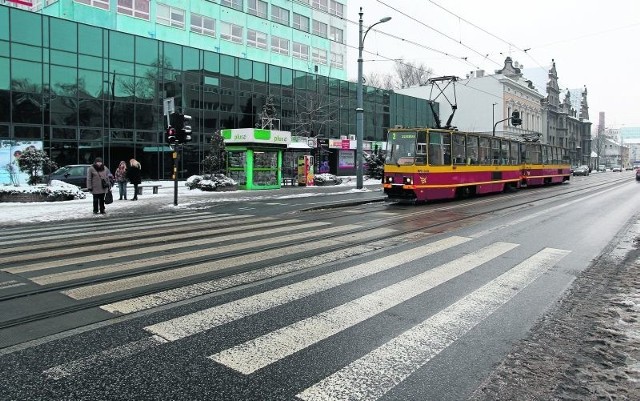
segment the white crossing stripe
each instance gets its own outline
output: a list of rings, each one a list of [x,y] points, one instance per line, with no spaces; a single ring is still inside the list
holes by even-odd
[[[44,371],[43,374],[50,379],[57,380],[79,373],[83,372],[93,367],[101,365],[112,360],[119,360],[141,352],[166,342],[167,341],[156,336],[151,336],[137,341],[126,344],[97,353],[63,364],[55,366]]]
[[[301,222],[298,220],[282,220],[284,221],[262,223],[243,227],[247,231],[215,237],[210,236],[217,233],[232,233],[237,231],[237,227],[230,226],[226,228],[206,231],[209,237],[184,241],[168,242],[157,245],[144,248],[134,249],[130,249],[108,253],[101,258],[92,257],[91,261],[103,260],[111,262],[112,258],[124,257],[134,255],[139,255],[143,250],[147,253],[155,251],[163,251],[172,250],[179,252],[185,247],[206,245],[210,245],[217,242],[227,241],[248,238],[261,235],[267,235],[271,233],[283,232],[292,230],[291,224]],[[40,261],[22,265],[12,268],[2,269],[5,271],[14,274],[54,268],[67,265],[87,263],[88,257],[85,255],[73,258],[61,259],[58,264],[53,264],[51,260]],[[295,226],[298,228],[308,228],[331,224],[326,222],[314,222]],[[182,258],[182,255],[170,255],[161,257],[165,260],[171,257]],[[157,238],[153,238],[148,241],[152,244],[158,244]],[[262,230],[251,230],[252,228],[269,227]],[[198,250],[196,253],[206,252],[206,250]],[[49,284],[47,281],[39,284]],[[47,251],[50,255],[53,251]],[[63,282],[68,279],[62,279]]]
[[[148,332],[158,335],[170,341],[178,340],[233,321],[248,316],[306,297],[310,295],[378,273],[466,242],[471,239],[457,236],[453,236],[435,242],[348,268],[262,293],[159,323],[145,327]]]
[[[81,287],[63,291],[62,293],[76,299],[83,299],[97,296],[174,280],[203,274],[221,270],[235,265],[240,262],[246,263],[257,262],[263,260],[251,255],[243,255],[243,256],[232,258],[228,258],[210,263],[198,264],[193,264],[185,267],[150,273],[124,279],[108,281],[103,283]],[[322,237],[352,230],[358,226],[348,226],[332,227],[324,229],[305,232],[305,238],[309,239],[317,237]],[[246,243],[242,245],[243,249],[264,245],[272,245],[285,242],[287,237],[276,237],[268,240],[258,241],[251,243]],[[394,230],[389,229],[379,229],[379,234],[388,234]],[[278,256],[282,256],[283,250],[278,248]],[[217,249],[222,253],[223,246]],[[208,252],[214,254],[215,249]]]
[[[492,245],[395,284],[306,319],[213,355],[209,358],[245,374],[250,374],[266,366],[334,335],[425,292],[441,284],[473,269],[515,248],[517,244],[499,242]]]
[[[8,281],[0,282],[0,290],[5,289],[17,287],[22,286],[27,284],[23,282],[19,282],[16,280],[10,280]]]
[[[554,265],[570,251],[546,248],[492,281],[374,350],[298,394],[299,399],[307,401],[331,401],[335,400],[370,401],[377,400],[465,334],[479,323],[497,310]]]
[[[301,258],[294,261],[236,274],[230,276],[138,297],[100,306],[102,309],[112,313],[123,314],[128,314],[186,300],[241,285],[248,284],[294,272],[372,251],[375,247],[374,243],[363,246],[357,246],[312,257]],[[272,258],[282,256],[281,248],[252,254],[250,261],[245,257],[230,258],[222,261],[215,262],[219,267],[222,262],[222,269],[237,266],[258,260],[266,261]],[[336,245],[344,240],[328,239],[297,245],[288,251],[289,255],[306,252]],[[361,232],[354,236],[353,240],[362,241],[370,238],[374,239],[384,234],[388,234],[394,231],[389,229],[374,229]]]

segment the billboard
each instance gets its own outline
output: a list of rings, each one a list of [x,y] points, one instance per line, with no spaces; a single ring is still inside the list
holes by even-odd
[[[25,185],[28,183],[29,175],[20,171],[17,160],[25,149],[32,147],[38,150],[43,150],[43,141],[26,141],[4,140],[0,140],[0,185]]]

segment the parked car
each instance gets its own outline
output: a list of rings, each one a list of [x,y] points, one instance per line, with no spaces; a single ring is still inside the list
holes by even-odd
[[[50,176],[50,180],[57,180],[65,182],[71,184],[79,186],[81,188],[86,188],[87,169],[92,165],[88,164],[80,164],[78,165],[67,165],[60,168],[53,172]]]
[[[638,181],[640,181],[640,168],[637,168],[635,174],[637,182]]]
[[[588,176],[590,173],[589,167],[585,165],[584,165],[574,168],[573,173],[574,176]]]
[[[622,172],[622,167],[620,166],[613,166],[612,168],[612,172]]]
[[[606,166],[604,165],[599,165],[597,171],[600,172],[606,172]]]

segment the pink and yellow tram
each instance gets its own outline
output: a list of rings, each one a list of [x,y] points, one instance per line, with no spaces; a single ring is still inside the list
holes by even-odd
[[[439,199],[462,198],[478,194],[501,192],[528,186],[543,185],[566,182],[570,179],[570,169],[569,156],[566,149],[537,142],[526,142],[476,133],[466,133],[453,130],[420,128],[412,129],[390,129],[388,136],[383,182],[384,191],[390,201],[411,202],[419,202]]]

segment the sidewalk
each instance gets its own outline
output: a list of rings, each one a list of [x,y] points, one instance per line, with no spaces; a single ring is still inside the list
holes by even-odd
[[[154,210],[161,211],[198,209],[214,203],[265,200],[271,200],[313,197],[316,203],[318,197],[355,193],[377,193],[383,198],[380,180],[365,180],[363,189],[356,189],[356,177],[345,177],[342,184],[333,186],[304,187],[298,186],[287,186],[272,190],[255,190],[251,191],[243,190],[223,192],[209,192],[196,189],[190,190],[186,187],[184,181],[178,181],[178,205],[174,207],[174,181],[163,181],[143,182],[143,184],[157,184],[162,185],[157,194],[152,194],[151,188],[145,188],[139,197],[137,202],[118,200],[117,188],[113,188],[115,201],[110,205],[106,205],[107,215],[115,215],[131,214],[141,211],[148,213]],[[89,195],[88,198],[62,202],[13,203],[0,203],[0,227],[17,226],[24,223],[59,221],[61,222],[92,217],[92,199]],[[371,196],[363,197],[363,202],[371,202]],[[130,189],[128,196],[130,200],[133,194]]]

